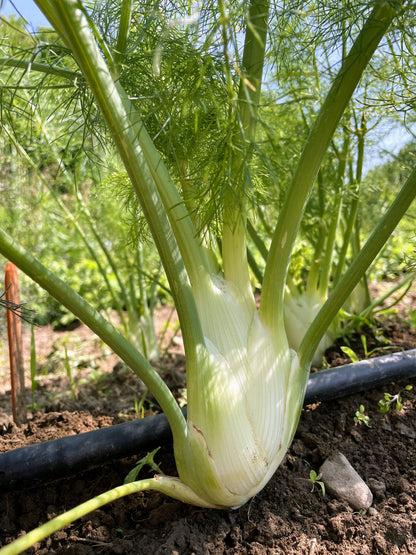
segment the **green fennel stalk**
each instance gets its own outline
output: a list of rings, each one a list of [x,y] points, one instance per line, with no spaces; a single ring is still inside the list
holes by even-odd
[[[379,42],[387,30],[396,13],[393,5],[383,2],[378,2],[354,43],[332,85],[313,125],[298,163],[283,207],[281,211],[269,253],[263,284],[261,311],[274,328],[283,320],[284,302],[284,287],[291,254],[301,217],[323,157],[336,128],[361,77]]]

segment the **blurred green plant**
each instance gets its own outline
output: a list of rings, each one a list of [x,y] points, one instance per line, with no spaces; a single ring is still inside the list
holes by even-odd
[[[312,493],[317,485],[318,486],[319,486],[323,495],[325,496],[326,492],[325,485],[323,481],[322,480],[322,474],[318,474],[314,469],[310,470],[309,479],[312,484]]]
[[[384,393],[384,398],[378,401],[378,405],[381,413],[385,414],[388,413],[393,406],[399,411],[403,409],[403,402],[402,391],[409,391],[413,389],[413,385],[406,385],[403,389],[396,394]]]
[[[341,351],[348,355],[353,363],[357,362],[363,358],[366,359],[370,358],[374,354],[380,351],[392,349],[396,347],[393,345],[383,345],[377,346],[370,350],[368,350],[367,345],[367,338],[365,334],[360,334],[360,339],[363,351],[363,357],[357,355],[351,347],[347,346],[341,346]],[[379,337],[379,341],[383,339]],[[384,342],[388,342],[386,339]]]
[[[160,475],[164,474],[161,469],[159,465],[154,461],[154,457],[160,449],[160,446],[154,450],[146,455],[146,456],[139,460],[135,467],[129,472],[124,481],[124,484],[127,484],[136,481],[138,475],[143,468],[143,467],[148,466],[155,472]]]
[[[354,419],[355,424],[362,425],[363,423],[366,427],[370,428],[372,427],[370,423],[370,418],[369,416],[365,414],[365,409],[364,405],[360,405],[358,410],[357,410],[355,414]]]

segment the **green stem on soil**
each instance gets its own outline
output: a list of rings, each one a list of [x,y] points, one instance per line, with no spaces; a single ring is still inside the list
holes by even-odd
[[[66,284],[44,266],[5,232],[0,228],[0,253],[6,258],[12,262],[32,279],[53,296],[91,329],[95,333],[128,365],[153,393],[166,416],[172,429],[173,437],[182,439],[186,433],[186,421],[173,395],[165,383],[144,356],[89,304]]]
[[[12,543],[0,549],[0,555],[16,555],[24,551],[67,525],[101,507],[113,501],[132,494],[147,490],[152,490],[160,492],[185,503],[191,504],[208,508],[223,508],[208,504],[205,500],[196,495],[190,488],[181,482],[178,478],[156,475],[155,477],[122,485],[101,494],[85,502],[42,525],[16,540]]]

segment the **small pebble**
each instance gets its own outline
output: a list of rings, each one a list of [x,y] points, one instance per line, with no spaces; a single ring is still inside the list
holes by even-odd
[[[357,510],[367,510],[372,505],[373,499],[373,494],[369,488],[342,453],[338,452],[328,458],[321,466],[319,472],[322,476],[322,479],[328,492],[338,498],[348,502],[350,506]]]

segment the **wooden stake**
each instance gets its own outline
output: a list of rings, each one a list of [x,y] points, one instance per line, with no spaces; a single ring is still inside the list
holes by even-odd
[[[22,343],[22,335],[21,320],[19,316],[10,310],[7,310],[7,322],[9,353],[12,409],[14,422],[19,426],[26,421],[26,401],[24,371]],[[10,301],[20,306],[19,295],[18,274],[16,266],[9,261],[6,265],[5,276],[6,301]]]

